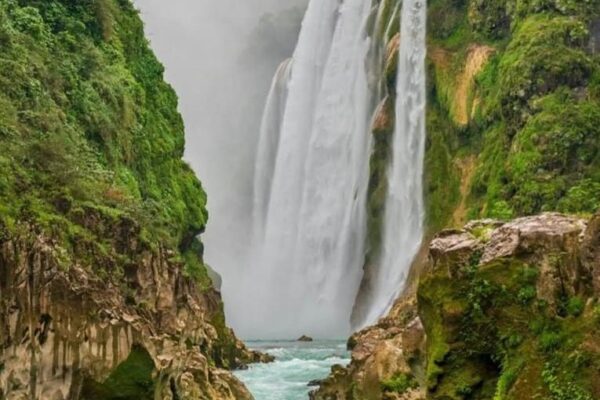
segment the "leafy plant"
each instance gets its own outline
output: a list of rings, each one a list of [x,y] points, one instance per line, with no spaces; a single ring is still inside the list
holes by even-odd
[[[386,391],[401,394],[405,393],[410,390],[417,388],[418,384],[414,377],[410,375],[402,373],[400,373],[387,380],[383,381],[381,384],[383,390]]]

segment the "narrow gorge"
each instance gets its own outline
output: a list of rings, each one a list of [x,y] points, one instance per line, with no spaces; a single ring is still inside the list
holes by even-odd
[[[220,0],[0,0],[0,399],[13,400],[591,400],[600,399],[600,63],[600,0]]]

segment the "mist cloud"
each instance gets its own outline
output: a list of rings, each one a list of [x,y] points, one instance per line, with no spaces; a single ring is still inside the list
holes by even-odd
[[[271,78],[279,64],[292,55],[307,0],[134,0],[146,24],[146,33],[154,50],[166,68],[166,80],[174,86],[180,98],[180,109],[186,124],[186,159],[198,174],[208,192],[210,219],[207,231],[203,238],[206,248],[206,261],[224,276],[224,294],[227,306],[227,277],[244,267],[244,251],[248,245],[254,159],[261,115]]]

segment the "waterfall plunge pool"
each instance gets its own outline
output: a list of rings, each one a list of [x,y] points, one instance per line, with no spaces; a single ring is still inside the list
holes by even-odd
[[[273,363],[252,365],[246,370],[236,372],[236,376],[246,384],[256,400],[307,400],[309,392],[316,388],[307,386],[310,381],[325,379],[329,374],[332,366],[336,364],[347,365],[350,361],[350,354],[346,349],[346,341],[324,340],[319,340],[312,342],[272,341],[252,341],[246,343],[250,348],[273,355],[276,359]]]

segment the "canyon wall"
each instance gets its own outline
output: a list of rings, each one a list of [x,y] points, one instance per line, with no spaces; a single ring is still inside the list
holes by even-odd
[[[203,261],[203,244],[196,238],[204,229],[208,218],[205,193],[191,169],[182,160],[184,149],[184,126],[177,109],[177,96],[163,80],[163,68],[148,46],[137,11],[127,0],[8,0],[0,3],[0,366],[0,397],[8,399],[248,399],[252,396],[228,370],[267,358],[247,350],[226,326],[220,294],[213,284]]]

